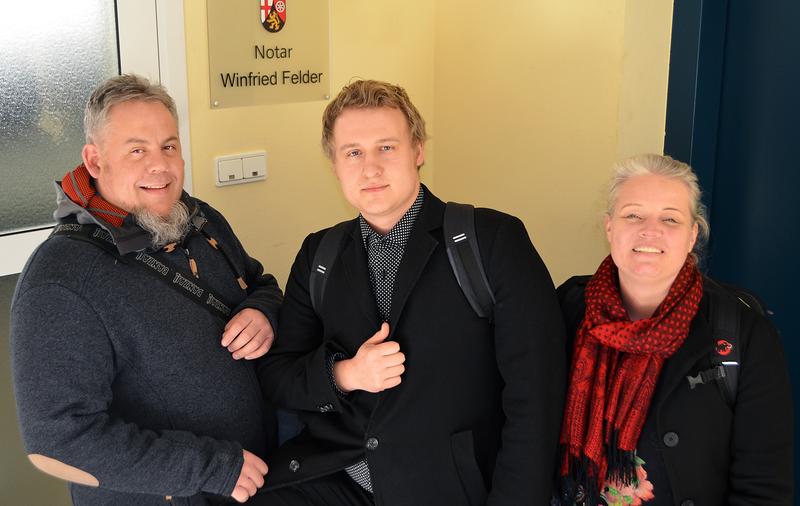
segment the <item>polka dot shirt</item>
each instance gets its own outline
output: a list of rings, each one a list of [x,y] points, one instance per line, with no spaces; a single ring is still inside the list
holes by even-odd
[[[381,235],[374,231],[363,217],[359,215],[359,222],[363,241],[368,257],[368,265],[373,292],[381,318],[385,321],[389,321],[392,299],[395,278],[407,243],[416,218],[422,205],[424,197],[424,191],[421,185],[418,196],[410,208],[390,231],[385,235]],[[348,475],[367,491],[372,492],[372,484],[369,470],[366,460],[363,460],[345,469]]]

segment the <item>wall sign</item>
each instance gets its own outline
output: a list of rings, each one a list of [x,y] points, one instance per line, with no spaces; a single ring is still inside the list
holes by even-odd
[[[210,99],[211,107],[215,108],[325,100],[329,99],[329,0],[207,0]]]

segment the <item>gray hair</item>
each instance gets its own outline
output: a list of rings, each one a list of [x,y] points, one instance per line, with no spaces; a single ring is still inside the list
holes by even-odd
[[[105,126],[108,119],[109,112],[114,105],[129,101],[159,102],[166,107],[175,120],[177,126],[178,120],[177,110],[174,101],[169,95],[164,87],[159,84],[153,84],[145,78],[134,74],[124,74],[110,78],[99,85],[92,93],[86,105],[84,115],[84,127],[86,143],[94,143],[99,133]]]
[[[608,188],[607,215],[612,215],[618,196],[619,189],[625,182],[634,177],[644,175],[656,175],[681,181],[686,185],[689,193],[689,205],[692,218],[698,226],[698,236],[693,252],[696,257],[701,254],[710,234],[710,228],[707,218],[706,208],[701,199],[702,192],[699,186],[698,179],[692,168],[687,164],[667,156],[655,154],[640,154],[621,161],[615,164],[613,172]]]

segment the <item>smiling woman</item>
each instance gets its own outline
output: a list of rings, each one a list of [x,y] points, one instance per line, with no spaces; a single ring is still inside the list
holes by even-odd
[[[709,233],[696,176],[688,165],[661,155],[640,155],[617,164],[611,183],[605,225],[610,252],[593,276],[573,277],[558,289],[568,333],[575,338],[570,382],[561,436],[560,505],[641,504],[655,499],[658,503],[727,504],[744,502],[791,505],[791,400],[787,371],[775,329],[763,315],[743,305],[731,292],[699,273],[696,252]],[[735,346],[740,362],[731,362],[739,379],[738,389],[725,396],[715,383],[727,375],[708,365],[725,363],[710,354],[728,355]],[[726,333],[723,342],[718,314],[727,314],[732,321],[724,321],[725,329],[739,329],[737,335]]]
[[[633,320],[651,316],[664,297],[697,243],[698,233],[702,227],[703,237],[707,237],[708,227],[699,199],[700,193],[696,177],[688,166],[667,158],[653,155],[645,155],[628,159],[619,164],[610,188],[608,210],[605,216],[605,229],[613,260],[618,270],[622,294],[628,301],[628,312]]]

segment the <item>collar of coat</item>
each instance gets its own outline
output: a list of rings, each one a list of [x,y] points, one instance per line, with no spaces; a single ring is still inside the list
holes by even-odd
[[[436,197],[428,188],[423,186],[425,195],[423,203],[410,234],[395,281],[389,321],[390,327],[390,340],[393,335],[409,296],[429,259],[439,244],[438,236],[432,232],[442,228],[445,207],[445,203]],[[364,288],[370,285],[366,253],[363,245],[359,221],[356,217],[350,223],[348,238],[344,240],[340,255],[350,296],[354,298],[363,309],[366,316],[376,329],[380,327],[380,318],[372,291]]]

